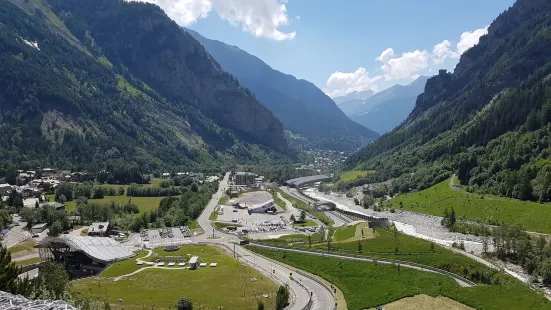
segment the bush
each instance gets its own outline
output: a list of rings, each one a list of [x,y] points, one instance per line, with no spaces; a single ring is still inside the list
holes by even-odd
[[[188,297],[181,297],[178,301],[176,307],[179,310],[193,310],[193,305],[192,300]]]

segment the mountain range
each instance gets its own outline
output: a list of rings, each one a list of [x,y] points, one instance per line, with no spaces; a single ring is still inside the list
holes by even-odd
[[[398,178],[393,184],[393,190],[399,192],[422,189],[444,180],[455,173],[462,184],[467,186],[470,190],[526,200],[551,201],[551,110],[551,24],[551,2],[544,0],[518,0],[514,5],[495,19],[488,29],[488,34],[481,37],[479,43],[463,54],[453,73],[442,70],[435,76],[428,79],[423,93],[417,97],[414,108],[406,120],[399,126],[373,143],[347,159],[346,166],[351,169],[376,170],[377,172],[355,182],[356,184]]]
[[[250,89],[257,99],[275,114],[281,121],[285,129],[291,132],[291,141],[304,147],[311,147],[324,149],[351,150],[364,145],[378,137],[377,133],[350,120],[337,106],[334,101],[312,83],[275,70],[258,58],[238,48],[219,41],[207,39],[195,31],[188,29],[186,30],[201,43],[209,54],[221,65],[222,69],[235,76],[239,83]]]
[[[184,31],[157,6],[143,3],[106,0],[51,0],[46,3],[41,0],[0,0],[0,61],[2,68],[0,75],[0,160],[24,167],[50,166],[97,170],[115,166],[130,166],[141,171],[150,171],[164,167],[184,166],[204,169],[237,162],[270,162],[274,159],[288,161],[295,155],[289,146],[279,119],[215,61],[194,38]]]
[[[344,102],[352,100],[364,100],[372,96],[375,93],[371,90],[367,90],[363,91],[355,91],[343,96],[338,96],[333,98],[334,102],[338,105],[342,104]]]
[[[407,85],[396,85],[361,100],[357,99],[348,100],[340,103],[339,106],[351,119],[364,126],[368,126],[379,133],[383,134],[391,130],[397,126],[408,117],[409,113],[413,110],[417,96],[423,92],[426,82],[429,77],[421,76],[411,83]]]

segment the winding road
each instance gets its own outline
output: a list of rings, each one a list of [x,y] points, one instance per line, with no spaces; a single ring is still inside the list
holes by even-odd
[[[291,269],[276,263],[252,252],[238,245],[239,239],[234,235],[228,234],[215,230],[209,219],[210,214],[213,212],[219,200],[228,186],[229,174],[228,172],[220,182],[218,191],[214,194],[211,200],[207,205],[198,219],[198,223],[205,232],[203,235],[192,237],[193,242],[216,244],[225,247],[229,250],[242,261],[278,282],[288,284],[293,296],[289,309],[293,310],[312,309],[326,310],[335,309],[336,305],[336,300],[331,290],[327,287],[316,280],[302,274],[298,274]],[[213,235],[218,239],[211,239]],[[292,280],[290,276],[292,273]]]

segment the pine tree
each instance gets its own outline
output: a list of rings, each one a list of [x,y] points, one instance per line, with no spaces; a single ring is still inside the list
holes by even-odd
[[[13,294],[17,294],[25,296],[31,295],[34,289],[31,283],[27,278],[21,279],[18,277],[21,272],[21,268],[11,261],[11,256],[9,252],[5,247],[0,245],[0,291],[8,292]]]

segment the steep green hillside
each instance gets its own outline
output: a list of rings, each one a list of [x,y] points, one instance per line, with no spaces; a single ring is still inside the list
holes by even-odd
[[[63,1],[64,5],[86,8],[90,30],[84,18],[77,18],[78,12],[69,13],[67,6],[56,15],[41,0],[0,0],[0,103],[0,161],[12,163],[22,167],[50,166],[80,169],[99,170],[116,166],[133,166],[143,172],[169,166],[177,166],[212,168],[237,161],[252,162],[268,162],[276,158],[284,160],[288,149],[280,122],[244,89],[240,88],[231,76],[221,70],[196,41],[182,31],[156,6],[135,3],[129,4],[117,1]],[[149,53],[156,53],[157,57],[151,57],[158,69],[149,75],[135,68],[137,64],[120,59],[130,55],[143,55],[145,43],[149,41]],[[150,29],[149,33],[113,25],[139,13],[141,25],[129,24]],[[162,43],[152,38],[164,35],[167,28],[172,31],[172,43]],[[168,77],[181,81],[175,87],[180,87],[179,91],[162,86]],[[103,32],[94,28],[96,22],[119,29],[118,34],[102,27]],[[160,70],[172,66],[186,74],[179,78],[171,72]],[[116,37],[120,45],[104,43],[107,37]],[[139,39],[129,34],[140,33],[144,36]],[[233,119],[237,113],[247,120]],[[31,46],[35,40],[39,48]],[[142,68],[149,68],[144,60]]]
[[[424,93],[418,97],[414,110],[405,122],[399,127],[348,159],[346,164],[349,169],[374,170],[378,172],[354,183],[358,184],[402,176],[394,185],[394,192],[404,192],[414,189],[423,189],[446,179],[454,172],[458,174],[460,181],[472,190],[523,199],[547,201],[551,200],[551,148],[551,125],[551,85],[548,77],[551,71],[551,2],[543,0],[519,0],[507,11],[499,16],[489,27],[488,34],[480,39],[480,43],[464,53],[453,74],[442,71],[427,82]]]

